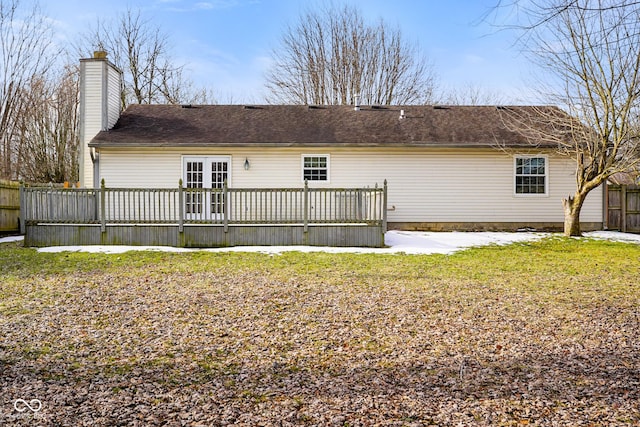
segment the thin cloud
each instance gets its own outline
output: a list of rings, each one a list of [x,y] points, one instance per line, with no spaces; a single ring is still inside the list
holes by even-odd
[[[464,57],[464,61],[467,63],[476,65],[481,64],[486,62],[484,57],[474,54],[466,54]]]

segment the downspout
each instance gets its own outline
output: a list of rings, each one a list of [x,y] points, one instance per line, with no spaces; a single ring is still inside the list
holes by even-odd
[[[99,188],[100,184],[100,177],[99,164],[100,154],[93,148],[90,149],[90,154],[93,165],[93,188]]]

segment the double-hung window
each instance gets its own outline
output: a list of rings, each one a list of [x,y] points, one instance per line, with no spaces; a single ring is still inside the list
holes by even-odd
[[[302,171],[303,169],[302,177],[303,181],[320,181],[329,182],[329,155],[303,155],[302,162]]]
[[[515,195],[547,195],[548,191],[548,160],[546,156],[515,156]]]

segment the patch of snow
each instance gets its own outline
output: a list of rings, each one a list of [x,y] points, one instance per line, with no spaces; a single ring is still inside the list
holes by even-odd
[[[640,234],[634,234],[626,233],[615,231],[596,231],[584,233],[584,237],[606,240],[621,242],[631,243],[635,243],[640,244]]]
[[[444,254],[449,254],[466,248],[490,245],[492,244],[503,245],[519,242],[538,240],[549,234],[544,233],[522,232],[515,233],[513,232],[422,232],[390,231],[385,234],[385,243],[390,247],[390,251],[394,253],[403,252],[409,254],[431,254],[435,253]]]
[[[306,252],[394,254],[404,253],[409,254],[449,254],[469,248],[490,245],[505,245],[518,242],[534,241],[553,234],[536,232],[432,232],[390,231],[385,234],[385,248],[341,247],[296,246],[238,246],[234,247],[198,249],[163,246],[122,246],[117,245],[58,246],[41,248],[37,251],[52,253],[65,251],[116,254],[132,251],[191,252],[200,250],[211,252],[254,252],[270,254],[278,254],[291,251]],[[610,231],[597,231],[585,233],[585,237],[589,238],[640,244],[640,235]],[[24,236],[8,236],[0,239],[0,243],[23,241]]]
[[[395,254],[399,253],[414,254],[448,254],[468,248],[494,244],[503,245],[518,242],[538,240],[548,234],[527,232],[521,233],[495,232],[422,232],[390,231],[385,234],[385,248],[341,247],[297,246],[242,246],[219,248],[193,249],[159,246],[60,246],[40,248],[39,252],[56,252],[73,251],[111,253],[121,253],[129,251],[141,251],[145,250],[158,251],[184,252],[201,250],[211,252],[256,252],[270,254],[278,254],[289,251],[308,252]]]
[[[188,252],[194,250],[192,249],[166,246],[137,246],[115,245],[87,245],[83,246],[55,246],[38,248],[38,252],[52,253],[63,252],[79,252],[96,253],[119,254],[131,251],[149,251],[172,252]]]
[[[22,241],[24,240],[24,236],[7,236],[9,237],[4,237],[0,238],[0,243],[6,243]]]

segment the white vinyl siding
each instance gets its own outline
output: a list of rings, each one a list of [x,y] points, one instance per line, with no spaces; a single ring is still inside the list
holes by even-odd
[[[107,98],[106,102],[107,106],[105,130],[111,129],[116,123],[120,116],[121,110],[121,97],[120,74],[119,70],[111,66],[105,65],[107,69],[107,86],[105,90],[107,94]]]
[[[135,152],[107,152],[101,153],[100,166],[100,174],[108,187],[131,188],[177,188],[182,175],[182,158],[179,153],[147,152],[133,151]]]
[[[563,222],[563,215],[561,200],[575,191],[575,167],[571,159],[547,154],[548,184],[547,197],[519,197],[514,194],[514,157],[498,150],[486,149],[453,150],[372,148],[368,149],[325,149],[331,160],[331,182],[309,182],[309,186],[345,187],[382,186],[385,178],[388,182],[388,221],[393,222]],[[232,179],[234,187],[301,187],[302,157],[307,150],[284,148],[280,149],[232,149],[179,151],[170,148],[166,152],[142,151],[102,151],[101,171],[109,186],[138,187],[176,187],[182,175],[182,155],[227,155],[232,159]],[[590,193],[583,208],[581,220],[585,222],[602,222],[602,189],[598,188]],[[251,166],[249,170],[243,169],[245,158],[249,159]]]
[[[120,113],[120,72],[105,60],[87,60],[80,63],[81,71],[81,88],[80,93],[81,101],[80,106],[81,110],[80,116],[84,118],[80,123],[81,146],[80,151],[80,180],[83,186],[93,187],[93,164],[87,144],[101,131],[110,129],[118,120]]]
[[[90,187],[93,185],[93,165],[89,149],[87,145],[94,136],[101,130],[102,124],[102,113],[103,107],[101,94],[103,70],[101,63],[94,61],[87,61],[80,64],[82,72],[81,101],[80,105],[81,111],[80,115],[85,118],[80,123],[81,144],[80,153],[80,181],[83,186]]]

